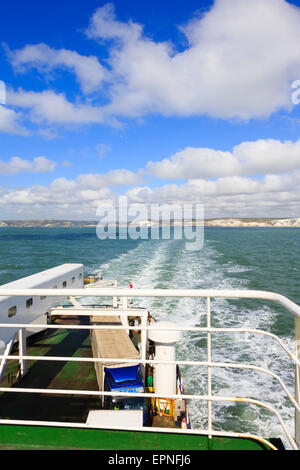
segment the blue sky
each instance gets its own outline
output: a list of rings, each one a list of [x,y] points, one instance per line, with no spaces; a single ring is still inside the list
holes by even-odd
[[[142,2],[131,0],[73,2],[66,0],[48,2],[16,0],[1,6],[0,80],[6,84],[6,102],[0,105],[0,219],[30,218],[86,219],[95,220],[97,207],[112,205],[120,194],[126,195],[131,204],[165,204],[204,203],[206,217],[299,217],[300,147],[300,92],[300,46],[300,2],[279,0],[220,0],[216,1],[172,0]]]

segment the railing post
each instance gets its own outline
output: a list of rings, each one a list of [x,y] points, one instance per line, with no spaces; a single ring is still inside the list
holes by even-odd
[[[22,356],[26,356],[26,329],[24,328],[20,328],[18,332],[19,350],[19,355]],[[20,357],[19,362],[19,373],[21,377],[25,375],[27,372],[27,368],[26,361]]]
[[[1,359],[0,366],[0,381],[4,373],[6,367],[7,361],[6,357],[10,354],[15,339],[16,333],[15,334],[11,340],[10,340],[6,346],[4,351],[3,354],[4,357]]]
[[[300,318],[296,316],[295,321],[295,356],[297,360],[300,360]],[[298,404],[300,404],[300,370],[299,366],[295,365],[295,398]],[[295,413],[295,440],[299,449],[300,449],[300,413],[296,408]]]
[[[128,307],[128,298],[124,296],[123,298],[122,296],[122,307],[125,311]]]
[[[145,372],[146,365],[144,361],[146,360],[147,338],[147,330],[143,329],[141,331],[141,358],[143,365],[143,373],[144,377],[143,378],[145,379]],[[149,313],[145,312],[141,315],[141,324],[142,328],[147,327],[147,320],[148,314]]]
[[[208,329],[207,334],[207,350],[208,372],[208,396],[211,397],[212,391],[212,385],[211,366],[210,366],[212,358],[211,349],[211,333]],[[208,426],[209,438],[213,437],[212,436],[212,401],[208,399]],[[211,314],[210,297],[207,297],[207,328],[210,329],[211,327]]]

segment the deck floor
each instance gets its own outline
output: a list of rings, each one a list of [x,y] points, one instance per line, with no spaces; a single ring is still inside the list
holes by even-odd
[[[100,409],[100,398],[91,395],[86,396],[27,393],[2,392],[0,396],[0,419],[24,419],[29,420],[71,422],[85,422],[90,409]],[[17,381],[16,377],[18,362],[10,359],[7,365],[5,374],[0,384],[1,387],[24,388],[40,388],[78,390],[88,390],[95,391],[99,390],[97,382],[94,364],[90,363],[51,361],[39,361],[31,360],[27,362],[28,373]],[[38,356],[73,356],[92,357],[89,330],[49,329],[30,338],[27,350],[27,355]],[[88,324],[88,317],[82,317],[76,322]],[[64,323],[74,323],[74,318],[70,318]]]
[[[3,423],[0,427],[0,449],[127,449],[153,449],[157,450],[200,449],[240,449],[263,449],[263,445],[251,439],[222,438],[214,438],[210,439],[206,436],[188,435],[174,435],[155,433],[117,431],[94,429],[61,428],[53,426],[7,425]],[[97,391],[98,387],[94,363],[58,362],[35,361],[34,356],[73,356],[92,357],[92,353],[89,330],[48,329],[43,332],[31,337],[27,350],[28,355],[32,355],[34,360],[28,362],[28,374],[17,381],[16,374],[19,365],[17,360],[8,361],[4,377],[0,383],[0,387],[20,388],[26,388],[72,389]],[[100,398],[92,396],[79,397],[73,394],[64,396],[48,394],[1,392],[0,397],[0,419],[70,422],[84,423],[90,410],[100,408]],[[65,323],[74,323],[74,318],[59,320]],[[88,324],[89,318],[81,317],[80,323]],[[164,422],[157,423],[158,426],[164,427]]]

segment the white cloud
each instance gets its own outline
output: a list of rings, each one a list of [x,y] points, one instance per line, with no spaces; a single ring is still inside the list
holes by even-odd
[[[22,127],[19,122],[20,118],[19,114],[14,111],[15,110],[10,109],[5,106],[0,105],[0,132],[11,133],[9,134],[27,135],[28,133],[25,128]]]
[[[56,166],[55,162],[44,157],[43,156],[37,157],[32,161],[24,160],[17,156],[13,156],[8,162],[0,161],[0,174],[7,175],[11,175],[16,174],[21,172],[44,173],[52,172]]]
[[[74,180],[69,180],[65,178],[58,178],[48,185],[36,185],[26,188],[14,188],[10,189],[0,188],[0,202],[1,218],[14,218],[53,218],[93,220],[97,220],[96,211],[98,207],[109,207],[118,201],[119,192],[114,192],[107,185],[118,187],[119,182],[125,186],[131,182],[132,186],[126,193],[129,204],[168,204],[199,203],[204,204],[205,212],[205,217],[267,217],[294,217],[299,216],[300,184],[300,169],[283,175],[268,175],[260,180],[242,176],[232,176],[222,177],[214,181],[209,181],[204,179],[190,180],[183,184],[171,184],[153,188],[146,186],[137,186],[141,183],[134,183],[134,175],[127,174],[127,179],[124,179],[124,170],[116,170],[116,174],[96,175],[81,175]],[[21,216],[17,211],[22,209]]]
[[[232,216],[245,217],[280,217],[285,216],[290,217],[299,216],[300,184],[300,170],[295,170],[294,172],[280,176],[276,175],[268,175],[261,180],[239,176],[231,176],[220,178],[215,181],[210,181],[202,179],[188,181],[182,185],[172,184],[151,188],[146,186],[129,189],[126,193],[131,203],[154,204],[173,203],[182,204],[187,203],[194,204],[199,203],[204,204],[206,217],[228,217]]]
[[[77,52],[64,49],[56,50],[45,44],[28,45],[21,49],[9,52],[9,56],[16,70],[27,70],[30,66],[46,73],[60,67],[73,71],[84,92],[98,91],[94,101],[69,103],[64,95],[48,91],[38,93],[19,91],[12,99],[11,104],[33,110],[29,118],[61,124],[70,123],[76,124],[109,123],[116,126],[120,117],[140,117],[154,112],[167,116],[190,116],[207,115],[215,118],[247,120],[253,118],[267,117],[280,110],[289,110],[293,109],[291,83],[300,76],[300,9],[284,0],[216,0],[211,9],[200,17],[196,17],[180,28],[187,40],[188,46],[179,53],[171,42],[157,42],[145,35],[142,26],[134,22],[122,22],[117,19],[112,3],[96,9],[86,30],[87,37],[105,44],[108,50],[108,56],[103,66],[96,56],[83,56]]]
[[[300,168],[300,138],[297,142],[285,141],[281,141],[273,139],[269,139],[265,140],[261,139],[254,142],[244,142],[234,148],[233,153],[239,161],[242,168],[241,171],[245,174],[254,174],[277,173],[286,172],[295,169]]]
[[[112,4],[99,8],[93,16],[87,32],[88,37],[95,39],[116,41],[110,49],[110,64],[115,80],[111,85],[111,102],[106,108],[106,112],[118,115],[136,116],[154,112],[170,115],[186,116],[207,114],[214,117],[247,119],[255,117],[265,117],[282,108],[291,109],[291,82],[300,75],[300,51],[298,45],[300,41],[300,9],[282,0],[217,0],[209,12],[201,17],[194,19],[181,29],[188,39],[189,45],[183,52],[176,52],[170,42],[158,43],[145,36],[141,26],[132,22],[124,23],[117,21]]]
[[[16,110],[0,105],[0,131],[21,134],[27,132],[19,125],[24,115],[34,123],[50,125],[43,133],[51,137],[57,125],[80,125],[106,123],[116,117],[138,117],[151,113],[181,116],[204,115],[226,119],[248,119],[268,116],[282,108],[292,109],[290,83],[300,76],[300,9],[283,0],[217,0],[208,12],[180,28],[188,41],[186,49],[179,53],[170,42],[157,42],[145,36],[142,25],[118,21],[111,3],[97,9],[86,32],[88,37],[108,45],[108,60],[105,68],[95,56],[83,56],[74,51],[62,49],[56,50],[44,44],[30,45],[9,54],[16,70],[24,71],[33,67],[48,75],[58,68],[66,68],[74,73],[84,94],[101,90],[104,94],[100,99],[108,99],[108,105],[98,104],[95,97],[81,97],[70,103],[64,93],[48,90],[37,92],[22,90],[7,90],[7,106],[14,106]],[[300,193],[300,138],[297,142],[261,139],[253,142],[243,142],[228,151],[209,148],[188,147],[163,160],[148,163],[145,172],[157,178],[188,180],[182,184],[168,184],[153,188],[143,186],[144,171],[133,172],[125,169],[112,170],[105,174],[81,174],[76,179],[58,178],[47,186],[35,185],[29,188],[0,189],[0,208],[16,213],[20,206],[25,210],[21,213],[45,216],[95,218],[96,205],[112,203],[122,187],[132,186],[126,193],[132,203],[144,203],[204,202],[207,216],[267,216],[298,216]],[[40,172],[53,170],[56,163],[39,156],[31,162],[14,156],[9,162],[0,162],[0,173],[9,175],[22,171]],[[101,144],[95,149],[102,158],[111,147]],[[254,179],[253,175],[266,175]]]
[[[100,38],[109,40],[112,39],[118,39],[124,42],[130,42],[138,40],[140,38],[142,31],[142,26],[139,25],[131,21],[127,24],[117,20],[115,15],[114,6],[111,2],[97,9],[93,15],[89,26],[86,31],[87,36],[91,38]]]
[[[148,162],[147,169],[149,173],[158,178],[166,179],[176,179],[197,178],[214,177],[233,174],[239,172],[239,165],[237,159],[229,152],[218,151],[207,148],[196,148],[188,147],[183,150],[175,154],[168,159],[165,159],[159,162]]]
[[[169,179],[185,179],[210,178],[234,175],[255,175],[271,173],[278,173],[287,172],[295,169],[300,168],[300,138],[297,142],[286,141],[282,142],[274,139],[260,140],[252,142],[244,142],[234,147],[232,152],[228,152],[205,148],[196,148],[188,147],[167,159],[157,162],[149,162],[147,166],[147,171],[152,175],[158,178]]]
[[[20,89],[16,92],[11,90],[7,91],[7,100],[8,104],[16,107],[30,110],[30,115],[28,116],[33,121],[39,123],[45,121],[51,124],[91,124],[103,122],[103,114],[101,109],[88,104],[76,103],[74,104],[68,101],[62,93],[58,94],[53,91],[49,90],[41,92],[30,92]]]
[[[21,205],[24,209],[23,217],[35,210],[35,217],[65,217],[66,210],[69,218],[78,218],[95,219],[97,206],[109,206],[117,200],[121,188],[131,187],[125,193],[130,204],[149,204],[200,203],[204,204],[206,217],[245,216],[272,216],[276,217],[289,216],[298,216],[300,195],[300,140],[296,142],[282,142],[270,139],[253,142],[244,142],[238,145],[230,152],[223,152],[210,149],[187,149],[166,160],[154,164],[150,162],[146,169],[135,172],[124,169],[112,170],[104,174],[79,174],[76,179],[57,178],[47,186],[35,185],[29,188],[2,189],[0,201],[1,210],[9,210],[14,214]],[[0,164],[0,173],[13,174],[20,171],[51,171],[55,163],[40,156],[31,162],[14,156],[9,162]],[[144,185],[144,178],[150,170],[157,171],[162,178],[187,179],[183,184],[167,184],[153,188]],[[260,170],[267,173],[259,178],[251,176]]]
[[[64,68],[69,69],[74,72],[79,82],[84,93],[90,93],[99,89],[105,79],[109,78],[109,71],[101,65],[97,57],[93,56],[83,56],[74,51],[63,49],[57,50],[49,47],[48,45],[42,43],[35,45],[27,45],[23,48],[11,52],[6,45],[6,49],[11,62],[16,71],[25,73],[29,68],[35,68],[40,72],[49,76],[49,72],[56,68]]]
[[[90,188],[111,187],[109,186],[120,187],[130,185],[134,185],[139,184],[142,180],[142,176],[141,172],[135,173],[125,169],[120,169],[118,170],[111,170],[105,174],[85,174],[77,176],[77,182],[81,185]]]

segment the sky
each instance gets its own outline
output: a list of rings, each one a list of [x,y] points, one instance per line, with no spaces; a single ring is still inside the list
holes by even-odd
[[[0,3],[0,219],[54,219],[97,220],[97,209],[117,204],[119,196],[125,196],[132,206],[203,204],[205,217],[300,217],[300,1],[270,0],[163,0],[70,1],[14,0]]]

